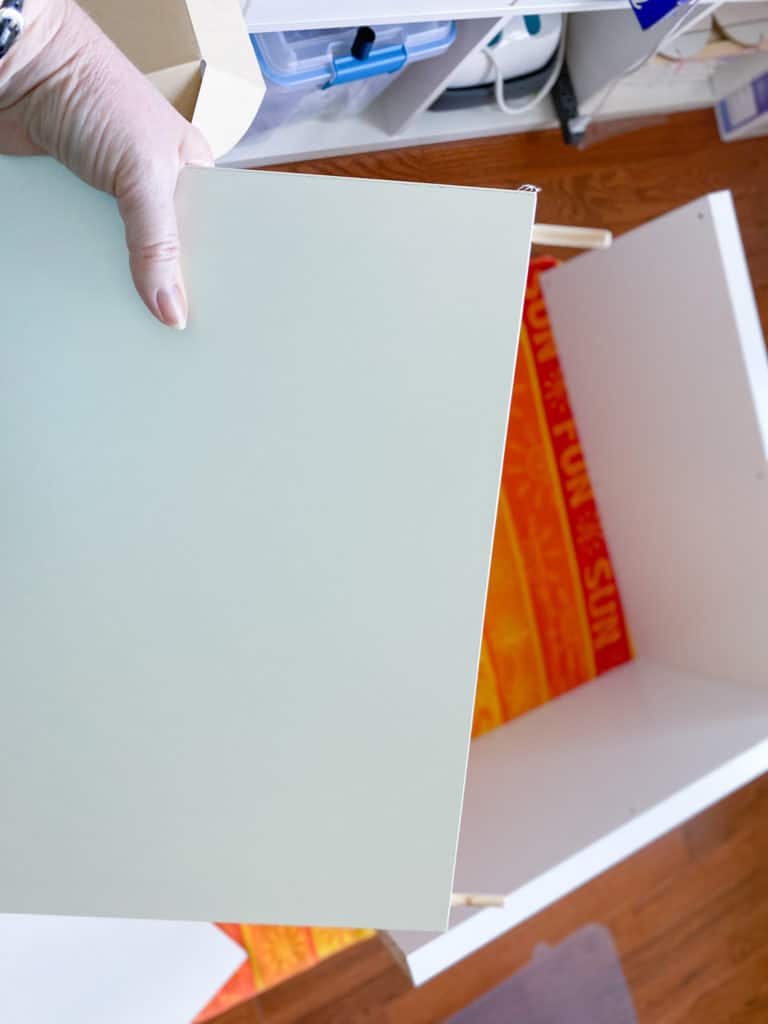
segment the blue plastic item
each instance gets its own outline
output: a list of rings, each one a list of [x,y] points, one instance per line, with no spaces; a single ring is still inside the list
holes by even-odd
[[[456,24],[452,20],[388,25],[254,34],[250,37],[267,86],[267,93],[249,134],[270,129],[289,121],[312,117],[333,118],[354,115],[363,110],[407,64],[438,56],[450,46],[456,35]]]
[[[333,76],[330,81],[325,84],[324,88],[328,88],[348,82],[371,77],[381,74],[390,74],[404,67],[408,59],[408,54],[404,46],[395,46],[385,47],[371,53],[369,57],[363,60],[359,60],[352,56],[338,58],[333,61]]]

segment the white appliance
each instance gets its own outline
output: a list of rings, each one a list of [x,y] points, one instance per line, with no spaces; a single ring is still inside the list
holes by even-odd
[[[448,82],[448,88],[465,88],[493,83],[497,76],[497,66],[504,80],[526,76],[543,68],[556,53],[563,26],[563,14],[514,16],[504,28],[487,46],[470,54],[458,67]],[[494,57],[491,61],[486,51],[490,51]]]

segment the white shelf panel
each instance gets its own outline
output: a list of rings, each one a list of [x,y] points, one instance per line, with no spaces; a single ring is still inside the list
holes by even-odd
[[[277,129],[264,139],[245,140],[219,163],[230,167],[252,167],[324,156],[335,156],[355,152],[370,151],[514,132],[528,131],[557,125],[552,103],[548,100],[514,122],[493,106],[468,111],[446,112],[426,112],[418,116],[403,133],[389,135],[364,115],[337,121],[314,120],[299,122]]]
[[[768,701],[762,692],[658,665],[640,657],[472,742],[455,879],[457,891],[486,890],[506,895],[503,909],[452,909],[449,930],[441,934],[398,932],[392,936],[406,955],[415,984],[420,985],[721,798],[760,775],[768,764]]]
[[[306,0],[251,0],[246,13],[246,20],[250,31],[300,30],[338,26],[446,19],[462,20],[472,18],[503,17],[512,12],[519,14],[624,9],[628,8],[628,0],[520,0],[509,2],[486,0],[378,0],[366,0],[365,4],[352,0],[326,0],[322,3],[308,4]]]
[[[311,120],[287,125],[263,138],[246,139],[219,163],[226,167],[256,167],[321,157],[530,131],[556,127],[557,121],[551,101],[546,99],[534,109],[514,119],[504,114],[493,104],[471,110],[448,112],[426,112],[416,117],[405,131],[397,135],[389,135],[365,115],[336,121]],[[599,119],[640,116],[710,106],[713,102],[711,78],[686,79],[682,74],[672,78],[650,66],[616,86],[599,112]]]

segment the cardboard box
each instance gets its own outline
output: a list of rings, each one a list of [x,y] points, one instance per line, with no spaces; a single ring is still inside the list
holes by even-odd
[[[133,0],[128,4],[115,0],[81,0],[83,7],[137,67],[148,77],[179,112],[203,132],[217,158],[233,148],[249,127],[259,108],[265,89],[257,59],[253,51],[238,0],[162,0]]]
[[[768,56],[764,53],[756,53],[734,61],[729,62],[715,74],[714,91],[719,100],[715,107],[719,132],[724,142],[768,134]]]
[[[725,141],[768,134],[768,72],[765,72],[719,102],[716,108],[717,120],[721,138]]]

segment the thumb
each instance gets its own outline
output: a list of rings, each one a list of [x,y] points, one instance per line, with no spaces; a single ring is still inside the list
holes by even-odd
[[[158,182],[157,176],[148,175],[118,196],[118,206],[124,222],[132,276],[137,291],[152,314],[167,326],[182,329],[186,326],[188,306],[179,259],[180,251],[174,201],[176,177],[174,172]]]

